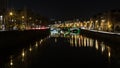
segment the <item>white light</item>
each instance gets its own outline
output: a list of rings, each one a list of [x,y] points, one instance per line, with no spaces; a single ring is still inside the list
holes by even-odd
[[[35,46],[38,47],[38,43],[36,42]]]
[[[105,22],[104,18],[103,20],[100,21]]]
[[[96,20],[96,23],[98,23],[98,20]]]
[[[22,54],[23,58],[25,55],[24,51]]]
[[[25,55],[24,49],[22,52],[22,57],[26,56]]]
[[[0,16],[0,20],[2,21],[3,20],[3,16]]]
[[[84,47],[88,46],[86,44],[86,37],[84,37],[83,41],[84,39]]]
[[[41,44],[43,40],[41,38],[40,43]],[[49,37],[50,37],[50,36],[49,35]]]
[[[32,49],[31,46],[30,46],[29,50],[31,53]]]
[[[96,39],[96,44],[95,48],[98,50],[99,49],[98,45],[98,41]]]
[[[104,48],[106,47],[102,46],[102,52],[106,49]]]
[[[11,66],[13,66],[13,60],[11,58],[10,65]]]
[[[0,16],[0,18],[3,18],[3,16]]]
[[[108,48],[108,56],[110,59],[111,55],[111,52],[110,47],[106,47]]]
[[[90,43],[89,41],[90,44],[90,47],[93,47],[93,39],[90,39]]]
[[[110,59],[111,55],[111,52],[109,50],[108,52],[108,56]]]

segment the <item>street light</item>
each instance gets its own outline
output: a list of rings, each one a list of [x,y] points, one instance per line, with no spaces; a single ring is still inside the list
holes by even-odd
[[[23,19],[26,17],[22,16],[22,20]]]
[[[13,14],[13,12],[10,12],[9,15],[12,16]]]
[[[12,20],[13,12],[11,12],[13,11],[9,12],[11,22]]]
[[[15,21],[11,18],[13,18],[13,12],[11,10],[9,13],[10,21],[10,23],[8,25],[10,30],[13,29],[13,23],[11,22]]]

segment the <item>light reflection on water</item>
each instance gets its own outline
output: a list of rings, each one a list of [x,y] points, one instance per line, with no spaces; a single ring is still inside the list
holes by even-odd
[[[97,51],[99,48],[98,40],[95,40],[95,47]]]
[[[10,60],[10,66],[13,66],[13,60],[11,55]]]
[[[28,62],[30,62],[30,60],[32,60],[27,58],[29,57],[34,53],[31,53],[36,51],[36,48],[38,48],[38,46],[42,44],[42,42],[46,39],[41,39],[40,41],[36,41],[34,45],[32,47],[31,43],[28,49],[23,48],[21,52],[21,55],[17,56],[19,57],[14,57],[14,59],[11,55],[10,58],[10,62],[6,64],[5,63],[5,68],[20,68],[18,67],[16,66],[20,66],[20,65],[25,68],[28,68],[26,67]],[[51,36],[47,37],[50,38],[50,37]]]
[[[89,38],[90,43],[89,41],[90,45],[90,47],[93,47],[94,43],[93,45],[94,42],[93,39]]]
[[[32,50],[32,46],[30,45],[29,50],[31,53]]]
[[[24,61],[25,55],[26,57],[25,50],[23,49],[21,54],[22,58],[22,61]]]
[[[95,48],[97,50],[101,51],[101,53],[106,55],[107,57],[108,55],[108,61],[109,59],[110,60],[111,54],[111,48],[108,46],[103,43],[105,42],[100,42],[97,40],[91,39],[93,38],[84,37],[81,35],[75,36],[77,35],[72,35],[72,37],[70,39],[70,44],[74,47],[79,47],[77,46],[82,47],[88,47]],[[110,61],[109,61],[109,62],[110,62]]]
[[[36,49],[38,46],[38,42],[36,42],[35,45]]]
[[[69,46],[76,47],[89,47],[94,48],[99,51],[101,51],[101,54],[105,55],[109,58],[108,59],[110,63],[111,53],[111,48],[107,45],[103,43],[105,42],[101,41],[101,42],[96,39],[89,38],[81,35],[72,35],[70,36],[64,36],[66,38],[69,38],[69,42],[71,45]],[[55,36],[52,37],[63,37],[63,36],[57,36],[59,35]],[[58,40],[55,38],[55,42]]]
[[[103,43],[105,42],[100,42],[97,40],[95,40],[91,38],[85,37],[81,35],[74,35],[66,37],[70,40],[69,41],[71,47],[76,47],[76,48],[80,47],[78,48],[83,47],[87,47],[85,48],[89,47],[94,48],[99,51],[101,51],[102,54],[107,56],[110,63],[111,54],[112,56],[111,52],[111,48],[105,44]],[[42,41],[43,43],[45,39],[41,39],[40,41],[34,42],[36,43],[32,46],[31,44],[28,49],[23,49],[21,54],[21,58],[22,62],[21,63],[27,62],[26,63],[30,61],[31,59],[26,58],[30,56],[36,51],[36,47],[37,49],[41,46],[39,45],[42,45]],[[8,68],[13,66],[13,68],[15,64],[18,65],[19,63],[17,62],[20,62],[20,56],[18,56],[18,57],[13,59],[13,58],[10,59],[10,63],[6,65],[7,67],[5,68]],[[55,38],[54,41],[56,44],[58,40],[57,41],[58,38]],[[48,39],[51,38],[49,35]],[[26,64],[22,64],[23,66]]]
[[[78,39],[76,34],[75,39],[75,47],[77,47],[77,39]]]
[[[55,38],[55,44],[57,42],[57,38]]]
[[[103,42],[101,44],[101,48],[102,54],[104,52],[105,48],[105,46]]]

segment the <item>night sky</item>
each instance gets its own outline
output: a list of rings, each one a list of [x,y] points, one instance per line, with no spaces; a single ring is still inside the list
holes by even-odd
[[[120,4],[119,0],[70,0],[72,1],[68,0],[8,0],[10,1],[9,3],[9,7],[18,8],[16,9],[23,8],[24,6],[31,9],[32,9],[37,12],[44,16],[46,16],[50,18],[58,18],[62,17],[65,18],[63,17],[70,18],[87,18],[96,14],[100,12],[101,12],[112,9],[118,9],[120,8]]]

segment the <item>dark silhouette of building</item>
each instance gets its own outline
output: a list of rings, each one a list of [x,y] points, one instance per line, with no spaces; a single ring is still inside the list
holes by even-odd
[[[0,0],[0,15],[4,14],[4,13],[7,9],[8,0]]]

